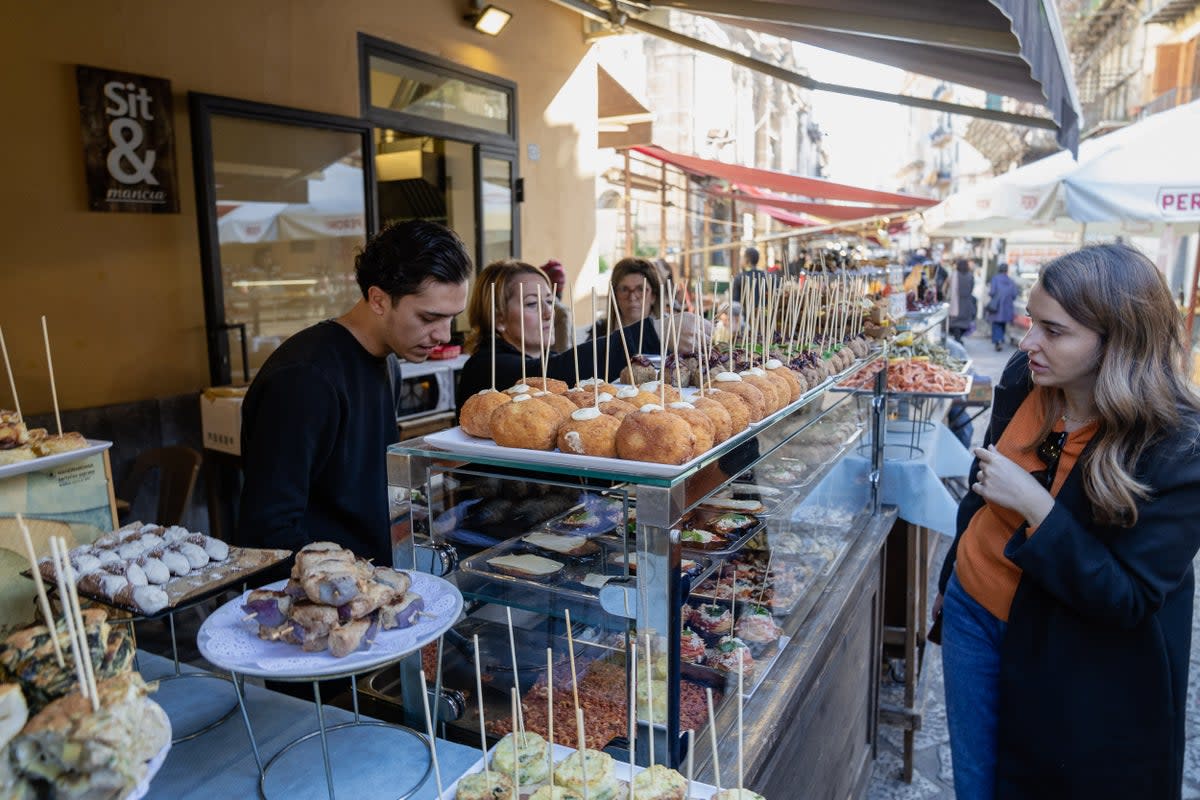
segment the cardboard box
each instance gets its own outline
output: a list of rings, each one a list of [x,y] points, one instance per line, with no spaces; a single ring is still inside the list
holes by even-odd
[[[245,387],[216,387],[201,394],[199,399],[201,415],[203,445],[205,448],[240,456],[241,409],[244,397]]]

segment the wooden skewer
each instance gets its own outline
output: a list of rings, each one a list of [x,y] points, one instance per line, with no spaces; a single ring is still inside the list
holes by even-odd
[[[60,412],[57,395],[55,377],[48,334],[47,324],[45,315],[42,315],[41,320],[52,394],[52,397],[58,433],[60,439],[63,434]]]
[[[592,383],[597,407],[598,406],[599,382],[599,378],[600,370],[598,362],[597,345],[597,336],[593,334],[591,338],[592,356],[593,360],[592,369]],[[591,306],[592,318],[596,319],[596,292],[594,287],[591,293]],[[606,354],[608,349],[606,345]]]
[[[443,793],[439,762],[437,755],[436,740],[430,710],[427,682],[425,670],[421,668],[420,675],[421,688],[427,731],[429,737],[431,757],[435,775],[436,785],[439,799]]]
[[[84,697],[88,697],[88,684],[82,658],[79,652],[79,641],[75,627],[74,616],[68,612],[68,608],[65,599],[69,596],[65,583],[65,571],[60,562],[67,555],[59,552],[57,537],[52,537],[50,541],[52,563],[54,567],[59,597],[64,600],[62,607],[68,635],[68,642],[73,656],[77,682]],[[51,630],[52,637],[57,641],[57,628]]]
[[[540,366],[542,378],[542,389],[546,391],[547,359],[547,345],[543,331],[544,326],[543,319],[542,296],[542,286],[540,282],[536,284],[538,317],[538,337]]]
[[[491,385],[492,391],[496,391],[496,312],[495,287],[495,281],[490,285],[491,303],[491,342],[492,346],[491,351]]]
[[[577,330],[573,316],[573,306],[574,296],[568,283],[566,293],[571,305],[571,315],[568,320],[571,339],[570,344],[573,356],[574,370],[574,385],[578,386],[580,381],[579,358],[578,351]]]
[[[631,384],[635,386],[637,385],[634,374],[629,347],[623,332],[623,328],[611,334],[616,336],[620,339],[629,371]],[[611,304],[613,308],[613,312],[619,314],[619,310],[616,305],[616,301],[614,296],[610,294]]]
[[[479,721],[481,741],[481,749],[484,765],[485,774],[490,773],[488,762],[484,707],[480,665],[481,661],[478,634],[473,635],[475,657],[474,662],[476,677]]]
[[[513,669],[513,676],[514,690],[520,695],[518,663],[515,646],[515,641],[510,607],[506,607],[507,625]],[[519,701],[518,703],[516,720],[519,724],[519,728],[514,728],[514,732],[518,730],[524,734],[524,727],[523,710]]]
[[[714,707],[711,687],[706,687],[707,705],[713,762],[714,778],[716,786],[719,792],[721,788],[721,777],[720,773]]]
[[[773,551],[769,552],[766,569],[764,573],[762,586],[759,593],[759,597],[757,605],[762,606],[765,594],[770,578],[770,570],[774,553],[774,549]]]
[[[520,299],[520,315],[521,319],[520,328],[521,360],[521,385],[527,385],[526,366],[525,316],[524,311],[524,296],[525,282],[519,283]]]
[[[736,616],[737,588],[738,568],[735,564],[733,568],[733,576],[731,586],[731,619],[729,633],[730,637],[734,636],[734,627]]]
[[[553,753],[554,743],[554,706],[553,685],[554,681],[552,648],[547,647],[547,675],[548,745],[547,749],[548,757],[548,784],[554,787],[554,757]]]
[[[578,743],[578,752],[580,756],[580,770],[583,789],[584,800],[589,800],[589,793],[586,762],[588,751],[586,745],[583,709],[576,707],[576,719]]]
[[[15,384],[15,378],[12,369],[2,330],[0,328],[0,351],[2,351],[10,387],[13,397],[15,409],[17,414],[18,422],[22,422],[23,418]]]
[[[76,578],[73,567],[69,559],[63,564],[70,602],[69,607],[75,616],[77,630],[81,645],[81,653],[84,659],[85,672],[87,676],[93,711],[99,711],[99,701],[98,692],[90,650],[76,586]]]
[[[44,621],[49,631],[57,666],[62,667],[66,666],[58,640],[56,625],[53,617],[28,527],[20,513],[16,517],[21,532],[37,594]],[[67,597],[62,598],[64,611],[67,607]]]
[[[738,783],[738,795],[741,799],[744,783],[743,760],[743,702],[744,680],[744,663],[739,654],[738,675],[737,720],[737,740],[738,746],[737,761]]]
[[[83,656],[79,649],[79,634],[74,625],[74,616],[71,612],[71,607],[66,601],[71,595],[66,592],[66,572],[62,567],[58,542],[53,535],[50,539],[50,561],[54,566],[54,574],[59,586],[59,595],[64,602],[62,606],[62,615],[66,621],[67,639],[67,645],[71,650],[71,656],[74,661],[74,672],[79,685],[79,693],[83,694],[84,698],[90,698],[91,687],[88,683],[88,673],[83,665]],[[54,627],[52,631],[54,638],[58,638],[58,628]]]
[[[660,362],[660,404],[665,410],[666,406],[665,396],[666,378],[666,365],[668,358],[668,346],[661,347]],[[667,304],[664,302],[660,302],[660,329],[664,338],[663,345],[670,345],[669,344],[670,335],[665,310]]]
[[[518,727],[519,711],[520,705],[518,695],[518,690],[514,687],[511,691],[512,722],[513,728],[512,732],[513,760],[513,771],[512,775],[514,787],[513,798],[520,798],[520,768],[518,738],[523,741],[524,737],[519,734]]]
[[[258,616],[258,612],[252,612],[247,614],[242,617],[242,621],[245,622],[250,621],[254,619]]]
[[[694,771],[693,757],[695,746],[695,733],[694,729],[688,729],[688,749],[686,774],[687,786],[685,797],[692,798],[692,787]]]
[[[569,657],[572,679],[572,687],[574,705],[577,712],[580,710],[578,691],[578,686],[571,619],[569,608],[564,609],[567,632],[567,636],[569,652]]]
[[[640,310],[638,347],[639,355],[643,355],[643,345],[644,323],[646,315],[646,295],[649,290],[649,283],[643,276],[643,290],[641,295]],[[621,322],[618,310],[617,322],[619,327]]]

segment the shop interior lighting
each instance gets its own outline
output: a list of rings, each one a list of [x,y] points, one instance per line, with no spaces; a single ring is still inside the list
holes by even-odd
[[[231,285],[236,288],[245,288],[275,286],[312,286],[318,283],[318,279],[282,279],[278,280],[234,280]]]
[[[474,9],[466,17],[477,31],[492,36],[499,35],[513,17],[511,13],[492,4],[484,4],[476,3]]]

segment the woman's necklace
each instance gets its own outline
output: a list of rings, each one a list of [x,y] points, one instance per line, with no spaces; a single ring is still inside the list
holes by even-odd
[[[1067,413],[1063,413],[1060,419],[1064,422],[1069,422],[1081,427],[1095,421],[1098,417],[1096,414],[1085,418],[1079,418],[1073,417]]]

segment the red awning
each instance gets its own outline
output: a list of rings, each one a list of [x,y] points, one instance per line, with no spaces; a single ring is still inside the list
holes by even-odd
[[[738,184],[818,199],[877,204],[901,205],[907,208],[937,205],[937,200],[910,195],[878,191],[817,179],[727,163],[674,153],[657,146],[634,146],[634,151],[673,165],[691,174],[721,179],[733,184]]]
[[[761,208],[769,207],[807,214],[833,221],[845,221],[880,216],[900,215],[913,211],[913,206],[838,205],[827,203],[816,203],[790,200],[753,189],[752,187],[740,186],[738,192],[710,190],[709,195],[726,198],[757,205]]]

